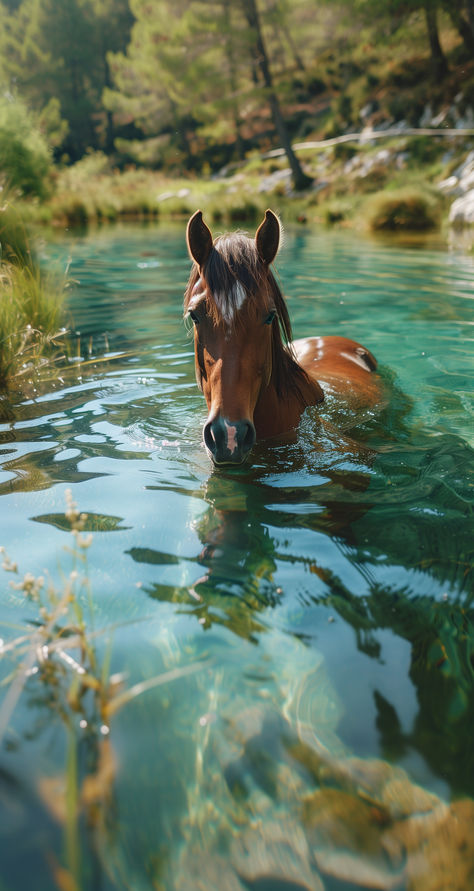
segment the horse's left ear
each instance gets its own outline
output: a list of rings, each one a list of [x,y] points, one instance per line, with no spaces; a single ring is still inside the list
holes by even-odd
[[[204,265],[211,251],[213,244],[212,234],[203,220],[202,211],[198,210],[190,219],[187,226],[187,243],[190,255],[201,269]]]
[[[258,253],[261,259],[266,265],[270,265],[274,259],[277,253],[280,240],[280,224],[278,219],[274,213],[269,209],[267,209],[264,220],[258,229],[256,235],[256,245]]]

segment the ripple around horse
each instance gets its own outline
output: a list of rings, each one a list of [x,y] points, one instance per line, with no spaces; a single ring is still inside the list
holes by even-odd
[[[256,440],[281,435],[297,427],[304,409],[322,402],[328,392],[360,407],[373,407],[382,400],[382,387],[373,355],[357,342],[340,336],[310,337],[293,340],[287,306],[270,267],[277,253],[280,240],[280,222],[272,211],[268,209],[254,239],[242,233],[231,233],[214,239],[199,210],[190,218],[187,228],[188,249],[194,262],[184,299],[184,308],[194,325],[195,366],[197,382],[206,399],[208,415],[203,431],[204,443],[215,464],[241,464],[248,456]]]

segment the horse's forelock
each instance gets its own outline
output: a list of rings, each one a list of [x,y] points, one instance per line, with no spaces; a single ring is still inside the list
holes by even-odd
[[[272,325],[272,353],[273,373],[277,392],[281,395],[298,392],[307,380],[307,375],[297,362],[291,345],[292,331],[288,310],[281,290],[272,272],[260,259],[254,240],[241,233],[221,236],[217,239],[202,270],[195,264],[192,269],[185,295],[184,307],[186,312],[197,283],[202,279],[202,289],[206,294],[208,312],[216,325],[225,322],[228,327],[238,324],[240,308],[244,299],[250,299],[255,306],[265,310],[275,307],[279,322]]]
[[[204,278],[202,290],[206,293],[207,309],[216,325],[223,321],[228,325],[237,323],[240,309],[245,299],[249,299],[256,307],[260,307],[264,310],[269,309],[274,305],[277,311],[284,343],[288,344],[292,338],[291,325],[286,303],[274,275],[260,259],[254,239],[240,232],[218,236],[202,271],[194,263],[185,294],[184,307],[186,312],[199,280]]]

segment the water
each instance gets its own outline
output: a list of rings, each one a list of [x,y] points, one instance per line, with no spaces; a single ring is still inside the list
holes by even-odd
[[[94,536],[87,557],[92,604],[85,588],[78,595],[104,673],[122,673],[121,693],[156,677],[164,682],[139,689],[104,725],[89,693],[71,709],[72,667],[65,667],[59,683],[34,673],[0,712],[0,845],[2,890],[30,888],[73,887],[71,876],[85,889],[290,889],[413,888],[409,844],[403,841],[407,869],[393,853],[396,821],[370,771],[402,769],[404,800],[416,790],[437,804],[474,797],[473,707],[473,439],[472,408],[474,259],[455,247],[364,241],[352,234],[289,230],[277,264],[296,335],[343,333],[364,343],[377,356],[393,389],[391,405],[378,417],[363,417],[356,433],[331,405],[328,410],[365,448],[343,452],[326,437],[316,449],[312,417],[303,419],[297,443],[259,444],[251,468],[214,472],[200,442],[205,409],[194,380],[192,344],[182,322],[182,296],[189,269],[181,227],[120,227],[70,235],[43,246],[43,263],[64,265],[69,255],[72,287],[68,308],[80,356],[51,379],[33,385],[25,398],[3,400],[0,446],[1,543],[23,573],[49,575],[59,591],[74,564],[65,512],[65,489],[70,488]],[[37,606],[10,585],[7,573],[2,580],[2,637],[6,644],[41,619]],[[392,843],[373,838],[373,811],[366,837],[350,833],[364,824],[368,800],[385,815],[379,821]],[[425,800],[404,810],[398,794],[396,815],[429,811]],[[437,874],[432,861],[433,837],[425,849],[426,876]],[[79,801],[71,803],[71,776],[77,778]],[[13,661],[5,655],[1,677],[8,678]],[[461,864],[451,887],[464,888]]]

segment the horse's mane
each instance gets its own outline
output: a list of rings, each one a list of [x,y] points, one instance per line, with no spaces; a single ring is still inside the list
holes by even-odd
[[[292,332],[287,306],[279,286],[271,270],[260,259],[254,240],[241,232],[218,237],[201,272],[196,264],[193,265],[184,298],[184,309],[186,314],[195,288],[200,279],[204,279],[202,290],[206,292],[207,311],[216,325],[225,319],[227,324],[238,325],[238,311],[243,287],[247,299],[257,307],[270,310],[274,305],[279,320],[272,323],[272,379],[278,395],[283,397],[295,394],[302,396],[302,389],[311,383],[306,373],[296,360],[291,346]]]

